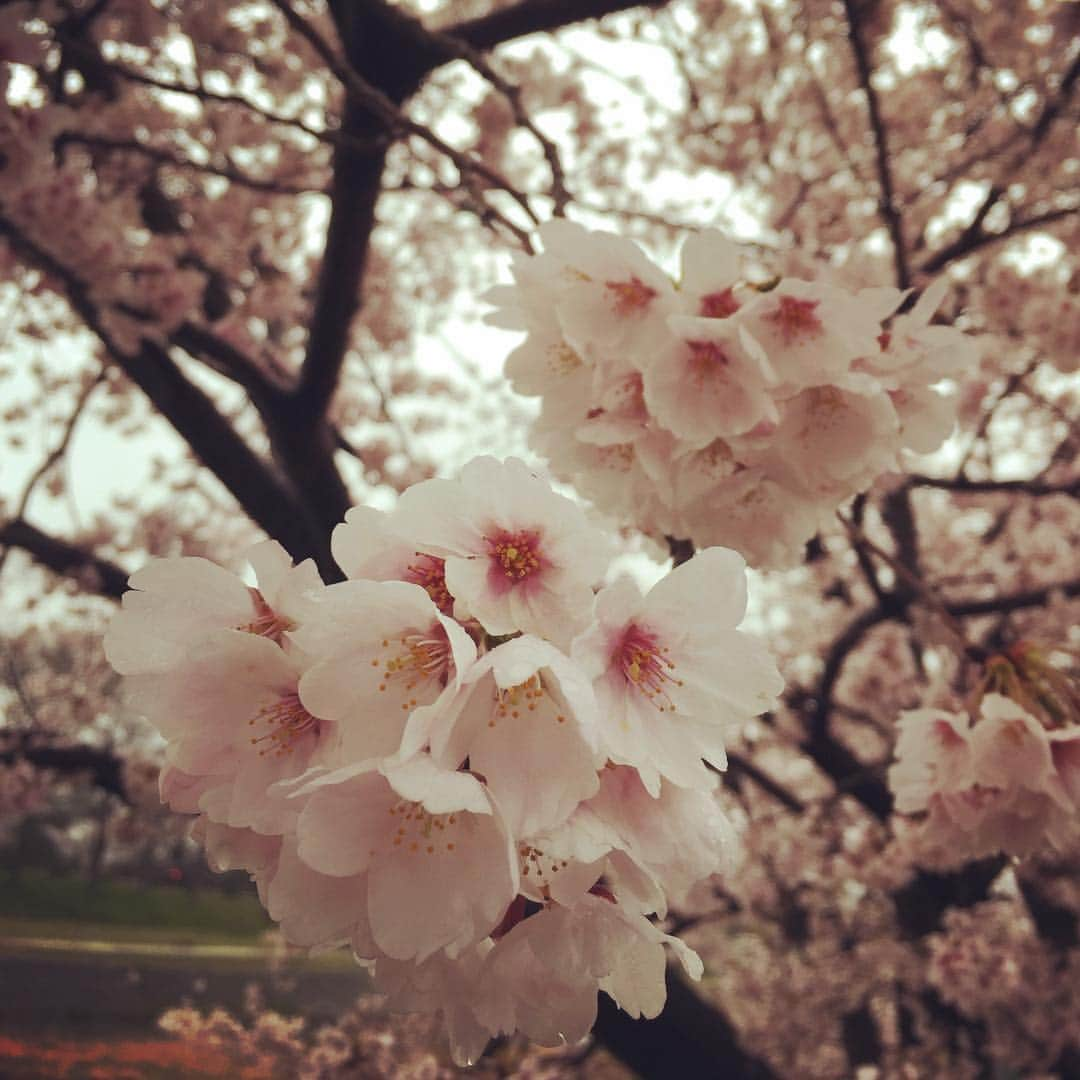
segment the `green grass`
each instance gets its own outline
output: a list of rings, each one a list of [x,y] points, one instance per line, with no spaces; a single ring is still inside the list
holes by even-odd
[[[111,940],[121,933],[126,941],[145,940],[202,941],[247,939],[252,942],[272,926],[254,894],[230,895],[207,890],[192,890],[175,886],[150,886],[118,881],[102,881],[92,884],[80,878],[51,876],[27,870],[17,878],[0,875],[0,922],[24,928],[28,922],[42,928],[34,935],[23,929],[18,936],[99,936],[105,927]],[[62,927],[66,933],[55,932]]]

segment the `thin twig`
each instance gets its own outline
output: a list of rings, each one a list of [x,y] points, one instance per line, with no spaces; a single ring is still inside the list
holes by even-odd
[[[526,197],[496,170],[475,156],[459,151],[428,128],[405,115],[384,92],[369,83],[349,64],[341,60],[319,32],[295,11],[287,0],[271,0],[290,26],[311,45],[343,85],[350,96],[384,125],[388,131],[399,136],[415,136],[449,159],[463,177],[471,173],[484,179],[491,187],[504,191],[518,204],[534,225],[538,225],[540,220],[530,206]]]
[[[103,368],[83,387],[69,416],[63,427],[60,441],[28,479],[20,499],[10,520],[14,522],[21,522],[38,484],[43,478],[65,455],[78,423],[93,392],[104,380],[106,372]],[[2,573],[11,547],[6,545],[0,552],[0,573]]]

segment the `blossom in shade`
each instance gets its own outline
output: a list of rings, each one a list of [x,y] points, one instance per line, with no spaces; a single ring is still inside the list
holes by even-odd
[[[497,993],[499,988],[488,985],[481,977],[484,959],[494,943],[489,937],[478,944],[456,952],[453,958],[439,951],[419,963],[397,961],[390,958],[380,958],[376,963],[376,981],[379,991],[387,996],[387,1008],[397,1011],[429,1013],[441,1012],[446,1026],[452,1057],[458,1066],[467,1067],[476,1063],[493,1035],[476,1017],[476,1004],[485,993]]]
[[[489,935],[518,891],[517,861],[507,827],[485,786],[469,773],[442,769],[424,754],[402,763],[365,762],[317,775],[293,789],[293,797],[304,801],[296,830],[299,860],[320,874],[350,880],[354,907],[365,912],[374,948],[395,959],[421,961],[443,947],[465,948]],[[303,903],[304,875],[298,874],[289,902]]]
[[[599,705],[601,746],[612,762],[636,766],[649,793],[658,795],[662,776],[679,785],[712,788],[713,780],[702,759],[722,769],[726,763],[724,738],[729,726],[770,708],[784,684],[762,643],[735,628],[745,614],[745,564],[738,554],[727,549],[707,548],[665,577],[644,597],[633,583],[623,578],[597,595],[595,624],[574,642],[573,657],[592,679]]]
[[[188,651],[216,630],[237,629],[288,647],[284,635],[302,620],[309,596],[323,586],[311,559],[293,567],[287,553],[274,541],[265,541],[248,551],[248,558],[255,571],[258,587],[252,588],[227,570],[205,559],[194,557],[169,558],[154,560],[130,577],[130,590],[123,595],[121,612],[111,621],[103,642],[107,658],[118,672],[125,675],[167,671],[182,662]]]
[[[899,422],[890,398],[868,379],[849,376],[845,385],[833,384],[810,387],[787,402],[782,420],[770,437],[769,443],[774,475],[794,478],[793,486],[815,497],[841,498],[850,491],[865,488],[878,475],[895,466],[898,447]]]
[[[267,913],[280,925],[283,936],[290,944],[310,948],[350,943],[357,956],[370,956],[376,951],[364,904],[357,899],[362,896],[366,882],[364,875],[321,874],[299,856],[297,838],[292,834],[282,842],[276,862],[259,876]]]
[[[985,694],[973,725],[969,716],[925,708],[901,716],[895,763],[888,772],[898,811],[926,814],[918,843],[929,851],[946,852],[956,861],[1002,851],[1014,855],[1026,855],[1049,844],[1062,847],[1072,842],[1080,832],[1072,786],[1076,783],[1071,754],[1053,750],[1072,739],[1047,730],[1018,703],[1000,694]]]
[[[651,794],[642,782],[637,770],[627,766],[607,767],[601,774],[600,791],[584,806],[611,827],[635,857],[663,886],[668,896],[677,903],[683,900],[695,884],[714,874],[728,873],[734,869],[738,844],[736,833],[712,790],[691,789],[663,781],[658,797]]]
[[[519,1030],[543,1046],[577,1042],[586,1036],[596,1019],[596,989],[604,990],[629,1016],[652,1018],[659,1014],[665,1002],[665,945],[673,949],[690,977],[700,978],[702,966],[698,955],[678,940],[662,932],[642,915],[625,911],[613,896],[588,894],[571,907],[553,904],[518,923],[498,940],[485,959],[482,975],[492,989],[476,1004],[478,1017],[493,1033]]]
[[[312,715],[299,699],[298,686],[302,668],[295,654],[288,653],[268,638],[235,630],[223,630],[209,635],[201,644],[190,649],[184,664],[163,673],[129,676],[127,683],[128,700],[169,740],[167,786],[163,780],[162,792],[189,813],[197,789],[197,809],[217,823],[272,834],[281,831],[285,808],[268,790],[280,780],[294,777],[313,765],[331,761],[340,741],[336,725]]]

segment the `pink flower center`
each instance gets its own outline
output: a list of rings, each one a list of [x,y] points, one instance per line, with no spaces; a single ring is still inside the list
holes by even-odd
[[[715,342],[703,340],[685,342],[689,351],[691,370],[700,377],[710,376],[719,372],[731,364],[730,358],[721,346]]]
[[[262,707],[255,716],[249,720],[249,726],[266,725],[269,729],[262,734],[251,737],[250,742],[253,746],[260,746],[259,756],[273,755],[279,757],[291,754],[300,740],[310,733],[317,737],[320,730],[320,722],[303,707],[296,691],[288,691],[270,704]]]
[[[701,297],[699,304],[699,315],[704,317],[717,318],[727,318],[736,312],[740,306],[739,302],[735,299],[732,286],[723,290],[707,294]]]
[[[501,530],[493,535],[486,537],[492,568],[496,575],[505,578],[513,585],[524,581],[543,567],[544,562],[540,549],[540,533],[536,530],[520,530],[513,532]]]
[[[442,614],[452,615],[454,601],[446,586],[444,559],[417,552],[415,561],[409,564],[404,575],[404,581],[417,584],[423,587]]]
[[[286,617],[275,612],[266,601],[258,589],[249,588],[255,614],[251,621],[238,627],[239,630],[270,639],[280,646],[282,644],[285,633],[295,628],[296,624]]]
[[[628,281],[608,281],[605,284],[615,313],[620,319],[642,313],[658,294],[656,290],[647,285],[636,276],[632,276]]]
[[[595,454],[596,461],[599,468],[621,473],[629,472],[634,465],[635,455],[634,447],[630,442],[598,447]]]
[[[418,802],[400,800],[388,808],[389,815],[396,820],[391,823],[394,829],[389,846],[391,850],[414,855],[453,854],[457,849],[456,835],[458,831],[459,819],[457,813],[441,814],[431,814]]]
[[[632,622],[624,632],[615,650],[614,661],[626,681],[639,691],[660,711],[675,712],[675,707],[669,696],[669,688],[683,685],[674,675],[676,664],[667,657],[668,647],[660,645],[656,635]]]
[[[821,301],[806,300],[783,294],[779,298],[779,306],[763,318],[776,325],[786,344],[817,336],[822,332],[823,324],[815,312]]]
[[[426,683],[434,682],[441,686],[446,686],[452,664],[452,651],[445,629],[436,622],[425,632],[416,631],[405,634],[396,640],[384,639],[382,643],[386,658],[377,657],[371,661],[372,667],[383,667],[378,690],[385,693],[391,684],[408,693]],[[402,710],[417,706],[417,698],[412,698],[402,703]]]

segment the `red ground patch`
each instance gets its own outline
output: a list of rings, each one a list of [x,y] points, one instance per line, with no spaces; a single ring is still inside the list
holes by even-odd
[[[138,1039],[115,1041],[26,1041],[0,1034],[0,1074],[7,1080],[149,1080],[183,1080],[187,1078],[237,1078],[241,1080],[257,1080],[259,1073],[253,1069],[242,1067],[227,1055],[203,1048],[189,1047],[175,1041]]]

